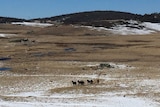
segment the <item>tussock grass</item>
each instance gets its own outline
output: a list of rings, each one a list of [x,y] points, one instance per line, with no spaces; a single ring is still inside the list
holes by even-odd
[[[16,33],[18,36],[7,38],[0,38],[0,57],[8,57],[12,59],[4,62],[4,66],[12,68],[11,71],[0,72],[1,94],[11,92],[11,93],[23,91],[39,90],[48,91],[52,94],[57,93],[69,93],[92,94],[96,94],[106,92],[126,92],[127,95],[143,96],[143,90],[147,90],[150,86],[146,87],[138,86],[137,82],[147,80],[159,80],[160,75],[159,73],[160,57],[160,53],[159,46],[160,40],[159,33],[155,33],[150,35],[131,35],[122,36],[110,34],[110,33],[105,31],[101,32],[88,30],[87,28],[75,28],[72,26],[65,26],[40,28],[19,26],[17,25],[4,25],[0,27],[0,33]],[[102,62],[109,62],[125,64],[135,67],[135,69],[113,69],[105,68],[101,70],[97,70],[91,69],[84,70],[83,68],[89,64],[99,64]],[[99,79],[101,80],[99,84],[88,85],[82,86],[72,86],[71,81],[74,80],[85,80],[92,79],[94,80]],[[23,39],[27,38],[30,40],[35,40],[35,44],[23,44],[19,42],[9,42],[12,40]],[[153,99],[160,97],[159,93],[156,92],[157,87],[160,88],[159,83],[158,85],[153,87],[148,93],[148,94],[152,92]],[[64,50],[69,48],[73,48],[77,51],[67,52]],[[32,34],[28,34],[29,31],[33,31]]]

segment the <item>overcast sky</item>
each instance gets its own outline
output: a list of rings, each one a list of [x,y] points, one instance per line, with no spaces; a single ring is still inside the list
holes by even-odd
[[[49,17],[58,15],[71,13],[78,12],[88,11],[97,10],[112,10],[128,12],[139,14],[151,13],[156,12],[160,12],[160,0],[0,0],[0,16],[14,17],[19,18],[24,18],[28,19],[35,18]]]

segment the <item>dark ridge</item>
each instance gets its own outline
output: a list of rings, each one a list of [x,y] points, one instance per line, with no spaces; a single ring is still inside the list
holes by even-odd
[[[144,22],[151,22],[160,23],[160,13],[144,14],[146,15],[135,14],[126,12],[112,11],[91,11],[87,12],[83,12],[68,14],[53,17],[43,18],[33,19],[29,21],[37,21],[45,23],[45,22],[49,22],[59,24],[71,24],[82,25],[91,26],[100,27],[104,27],[108,28],[116,25],[117,24],[123,24],[125,23],[124,20],[134,20]]]
[[[122,19],[127,20],[132,19],[136,19],[136,16],[134,14],[122,12],[108,11],[95,11],[91,12],[84,12],[72,14],[67,15],[63,16],[62,20],[61,18],[62,22],[64,19],[64,23],[72,23],[74,24],[78,22],[93,22],[103,20],[115,20]]]
[[[62,22],[66,24],[76,24],[88,22],[102,21],[107,20],[120,20],[118,19],[131,20],[131,19],[135,20],[140,19],[138,18],[142,16],[140,15],[125,12],[113,11],[91,11],[89,12],[82,12],[69,14],[63,15],[47,18],[32,19],[32,21],[35,20],[39,20],[44,21],[44,22],[48,20],[53,21]]]
[[[85,25],[98,26],[108,27],[112,26],[112,25],[117,23],[120,24],[124,22],[121,20],[135,20],[143,22],[151,22],[160,23],[160,13],[144,14],[146,15],[135,14],[127,12],[113,11],[89,11],[87,12],[82,12],[69,14],[61,15],[53,17],[44,18],[30,19],[30,20],[14,18],[6,17],[0,17],[0,23],[4,23],[19,22],[28,21],[32,22],[37,21],[45,23],[48,22],[50,23],[71,24]],[[118,22],[113,22],[111,21],[120,21]]]
[[[142,16],[140,20],[144,22],[151,22],[156,23],[160,23],[160,13],[153,13],[151,14],[146,14]]]
[[[5,23],[18,22],[22,22],[27,20],[24,19],[14,18],[8,17],[0,17],[0,23]]]

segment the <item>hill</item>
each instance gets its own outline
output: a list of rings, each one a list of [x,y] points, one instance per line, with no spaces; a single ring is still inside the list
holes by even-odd
[[[72,24],[89,25],[98,27],[102,26],[105,27],[109,26],[109,27],[117,23],[121,23],[123,24],[124,22],[119,20],[135,20],[145,22],[153,22],[160,23],[160,13],[145,14],[145,15],[136,14],[124,12],[114,11],[91,11],[89,12],[82,12],[69,14],[63,15],[52,17],[44,18],[34,19],[30,20],[33,21],[37,20],[43,22],[50,22],[68,24]],[[116,23],[115,22],[116,20]]]
[[[123,12],[109,11],[92,11],[88,12],[85,12],[75,13],[63,15],[53,17],[37,19],[33,19],[32,21],[39,20],[42,22],[48,22],[48,21],[57,23],[70,24],[75,24],[86,25],[90,26],[88,25],[97,26],[104,26],[106,27],[111,25],[112,24],[111,21],[107,21],[110,20],[117,20],[121,19],[128,20],[132,19],[134,20],[139,18],[140,16],[141,15],[137,15],[130,13]]]
[[[95,26],[99,27],[101,26],[106,27],[110,26],[109,27],[116,24],[116,23],[120,24],[124,24],[124,22],[119,20],[134,20],[144,22],[149,22],[160,23],[160,13],[144,14],[146,15],[135,14],[126,12],[114,11],[89,11],[87,12],[83,12],[68,14],[58,16],[43,18],[31,19],[29,20],[16,18],[6,17],[0,17],[0,23],[8,23],[15,22],[32,21],[30,22],[36,21],[46,23],[44,22],[67,24],[74,24],[91,26]]]

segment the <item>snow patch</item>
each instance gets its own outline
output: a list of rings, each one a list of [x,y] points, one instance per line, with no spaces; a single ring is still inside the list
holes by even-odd
[[[100,65],[98,64],[88,64],[87,66],[89,67],[98,66]]]
[[[160,31],[160,23],[155,23],[146,22],[142,23],[142,25],[149,29],[157,31]]]
[[[17,93],[9,95],[7,95],[5,96],[12,97],[29,97],[30,96],[35,97],[39,97],[43,95],[45,93],[42,91],[38,91],[34,92],[25,92]]]
[[[50,102],[23,102],[7,101],[0,101],[0,106],[11,107],[54,107],[63,107],[67,106],[72,107],[80,107],[84,106],[91,107],[109,107],[158,107],[155,102],[153,102],[147,99],[136,98],[128,97],[112,96],[87,96],[89,97],[85,97],[84,100],[79,99],[75,99],[65,98],[62,100],[60,100],[56,98]]]
[[[106,29],[108,30],[115,34],[126,35],[144,35],[153,33],[156,31],[145,29],[147,28],[140,29],[127,27],[123,25],[119,25],[117,26],[111,28],[113,29]]]
[[[109,31],[113,33],[113,34],[124,35],[145,35],[154,33],[158,31],[160,31],[160,23],[143,22],[133,21],[135,20],[130,20],[128,21],[124,21],[128,24],[118,25],[115,26],[110,28],[100,27],[85,26],[81,26],[81,27],[85,27],[91,29],[91,30],[104,31],[102,30],[106,31]]]
[[[0,34],[0,37],[8,37],[15,36],[17,34]]]
[[[160,83],[159,79],[155,80],[144,80],[138,83],[141,84],[143,86],[149,85],[152,86],[156,86],[158,84],[160,84]]]
[[[23,25],[27,26],[40,27],[46,27],[54,25],[52,24],[47,23],[43,23],[29,22],[12,22],[12,24],[17,25]]]

